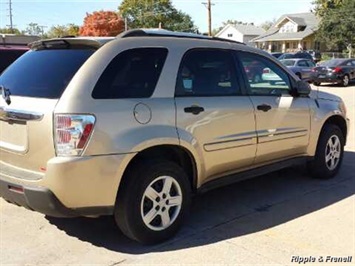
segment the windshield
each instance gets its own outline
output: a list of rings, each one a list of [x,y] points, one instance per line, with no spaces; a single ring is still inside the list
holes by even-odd
[[[295,64],[295,60],[281,60],[282,63],[287,66],[294,66]]]
[[[0,85],[10,90],[11,95],[30,97],[56,99],[60,98],[66,87],[76,72],[82,65],[92,54],[95,50],[82,49],[84,50],[72,49],[54,49],[50,50],[29,51],[7,68],[0,77]]]

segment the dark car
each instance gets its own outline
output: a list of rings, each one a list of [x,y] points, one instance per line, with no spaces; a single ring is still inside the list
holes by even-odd
[[[305,59],[296,58],[292,59],[287,59],[279,60],[296,74],[299,78],[309,82],[312,82],[314,78],[314,74],[312,70],[315,66],[314,62],[308,59]]]
[[[282,55],[284,54],[281,52],[273,52],[270,54],[276,58],[278,58]]]
[[[312,70],[314,74],[314,85],[319,86],[323,82],[337,83],[343,86],[347,86],[351,80],[355,80],[355,59],[333,59],[323,62]]]
[[[304,52],[298,52],[296,53],[285,53],[279,57],[278,58],[279,60],[295,58],[300,58],[312,60],[314,62],[312,55],[308,54],[310,53]]]
[[[4,46],[0,45],[0,73],[1,73],[11,64],[18,58],[22,55],[30,49],[26,46],[10,46],[8,45]]]

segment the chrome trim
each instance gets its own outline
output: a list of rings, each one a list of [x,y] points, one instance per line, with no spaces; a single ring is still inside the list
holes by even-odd
[[[0,120],[4,120],[7,121],[11,120],[20,121],[41,121],[44,116],[44,114],[36,112],[21,110],[9,109],[5,107],[0,107]]]

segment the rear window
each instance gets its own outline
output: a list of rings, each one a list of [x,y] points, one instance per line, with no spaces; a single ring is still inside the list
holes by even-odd
[[[116,56],[110,63],[101,76],[92,93],[92,97],[95,99],[108,99],[131,98],[148,98],[153,94],[167,56],[168,50],[164,48],[138,48],[136,49],[127,50]]]
[[[320,64],[322,66],[330,67],[334,67],[339,65],[344,62],[344,60],[340,60],[334,59],[336,60],[332,60],[326,61]]]
[[[25,54],[4,71],[0,78],[0,85],[10,90],[11,95],[30,97],[56,99],[60,98],[66,87],[76,72],[89,57],[93,54],[94,50],[72,50],[67,49],[63,50],[48,50],[30,51]]]
[[[295,60],[281,60],[282,63],[287,66],[294,66],[295,62]]]

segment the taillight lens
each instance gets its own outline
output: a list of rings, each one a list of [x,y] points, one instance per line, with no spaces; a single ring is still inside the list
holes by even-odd
[[[91,115],[55,115],[54,129],[54,133],[56,153],[59,156],[70,156],[81,155],[87,144],[93,131],[95,123],[95,117]]]
[[[317,72],[317,69],[316,68],[312,68],[311,72],[312,71],[313,72]]]
[[[333,70],[334,73],[338,73],[342,72],[342,69],[339,67],[337,67],[334,69]]]

